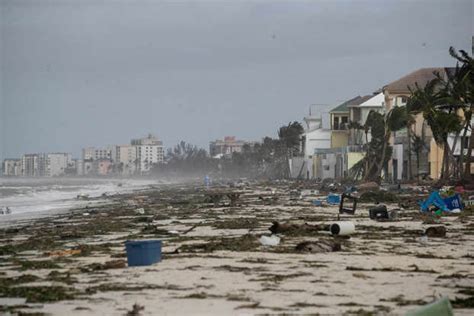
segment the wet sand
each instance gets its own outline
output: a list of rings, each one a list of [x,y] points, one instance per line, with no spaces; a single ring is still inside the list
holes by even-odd
[[[233,314],[238,315],[269,314],[402,314],[443,296],[449,297],[457,315],[471,315],[473,306],[474,213],[470,209],[456,215],[443,216],[431,225],[433,219],[422,217],[414,206],[400,211],[397,221],[377,222],[369,219],[368,208],[374,204],[359,204],[355,215],[343,215],[341,219],[355,222],[356,232],[349,238],[334,238],[325,231],[297,230],[282,234],[280,245],[273,247],[263,247],[257,239],[262,235],[270,235],[268,228],[276,221],[283,223],[319,225],[337,220],[338,206],[312,206],[315,195],[296,200],[290,200],[290,190],[301,184],[280,182],[276,183],[253,183],[237,188],[213,188],[214,191],[241,192],[237,206],[230,206],[227,197],[216,203],[209,202],[206,188],[189,185],[171,185],[140,193],[110,197],[108,204],[21,222],[16,226],[0,229],[0,312],[33,312],[57,315],[126,315],[135,303],[142,306],[141,315]],[[163,241],[163,261],[146,267],[126,267],[124,242],[131,239],[159,239]],[[336,242],[341,245],[341,251],[321,253],[299,252],[294,247],[302,241],[311,241],[317,244],[323,241]],[[446,237],[421,237],[426,228],[442,225],[447,229]],[[412,202],[418,198],[412,193],[403,198]],[[143,206],[145,214],[135,212]],[[394,204],[387,204],[389,209],[399,207]]]

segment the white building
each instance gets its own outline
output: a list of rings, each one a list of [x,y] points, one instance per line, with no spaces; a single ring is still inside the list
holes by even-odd
[[[22,156],[21,163],[22,176],[31,177],[35,177],[40,175],[39,172],[39,161],[40,159],[38,154],[26,154]]]
[[[6,176],[20,176],[22,173],[22,163],[20,159],[5,159],[3,162],[2,171],[3,169],[3,175]]]
[[[68,153],[48,153],[40,155],[39,166],[39,171],[40,169],[39,175],[49,177],[61,176],[65,175],[67,170],[72,164],[72,155]]]
[[[310,115],[304,118],[306,124],[305,131],[303,137],[304,164],[297,172],[299,176],[306,178],[315,178],[315,169],[313,165],[313,156],[316,150],[321,149],[327,149],[331,147],[331,129],[323,129],[322,117],[313,116],[310,111]]]
[[[82,149],[82,159],[85,160],[91,160],[108,159],[112,159],[112,148],[103,148],[87,147]]]
[[[115,146],[115,150],[114,151],[115,155],[113,158],[114,162],[117,167],[117,172],[124,175],[131,175],[135,173],[136,167],[138,163],[137,156],[137,146],[128,145],[119,145]]]
[[[369,99],[361,103],[355,102],[355,104],[348,105],[350,113],[350,121],[358,123],[362,126],[366,123],[368,115],[371,111],[375,111],[379,113],[384,113],[385,109],[385,95],[381,92],[375,94],[372,96],[365,96],[364,98]],[[362,145],[366,143],[365,134],[363,130],[356,130],[352,129],[350,133],[349,141],[349,145]],[[367,136],[367,141],[370,142],[371,138],[370,131]]]
[[[137,172],[142,173],[146,173],[151,170],[154,164],[160,163],[164,163],[164,151],[162,141],[150,134],[147,137],[139,139],[133,139],[130,144],[135,147],[136,151],[136,168]]]

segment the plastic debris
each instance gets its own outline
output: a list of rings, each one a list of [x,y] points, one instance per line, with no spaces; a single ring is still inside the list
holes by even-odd
[[[356,209],[357,205],[357,198],[353,196],[350,194],[343,193],[340,201],[339,210],[339,214],[345,213],[350,214],[355,214]],[[345,204],[345,202],[352,202],[352,207],[347,207]]]
[[[322,206],[322,201],[320,200],[313,200],[312,203],[314,206]]]
[[[80,249],[68,249],[66,250],[60,250],[48,252],[47,251],[46,255],[51,256],[60,257],[64,256],[80,254],[83,251]]]
[[[295,248],[296,250],[300,252],[321,253],[327,252],[340,251],[341,249],[341,244],[337,242],[329,240],[320,240],[318,241],[305,241],[298,244]]]
[[[276,246],[280,243],[280,239],[278,236],[274,235],[268,236],[262,235],[259,240],[262,245],[265,246]]]
[[[386,206],[384,205],[379,205],[371,209],[369,209],[369,215],[370,219],[376,220],[389,219],[389,214]]]
[[[438,191],[433,191],[429,196],[424,202],[420,203],[421,209],[422,212],[426,212],[430,211],[430,206],[435,206],[437,209],[435,213],[440,216],[443,212],[451,212],[457,209],[461,210],[463,207],[461,198],[459,194],[454,195],[443,199],[440,195]],[[460,211],[455,211],[458,212]]]
[[[448,298],[446,297],[441,299],[430,304],[424,306],[414,311],[407,312],[405,316],[452,316],[454,315],[452,307]]]
[[[339,222],[331,223],[329,229],[332,235],[337,235],[342,236],[349,235],[355,232],[355,226],[353,222],[347,221],[341,221]]]
[[[135,210],[135,213],[143,215],[145,214],[145,209],[143,208],[139,208]]]
[[[341,202],[341,198],[339,194],[329,194],[326,199],[327,203],[334,205],[339,204]]]

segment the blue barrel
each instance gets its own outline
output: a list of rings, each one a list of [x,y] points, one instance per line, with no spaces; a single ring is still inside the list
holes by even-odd
[[[128,266],[145,266],[153,264],[157,262],[161,261],[161,252],[162,244],[161,240],[145,240],[141,241],[126,241],[125,245],[126,247]]]
[[[332,204],[339,204],[340,202],[340,195],[336,194],[329,194],[327,197],[327,203]]]

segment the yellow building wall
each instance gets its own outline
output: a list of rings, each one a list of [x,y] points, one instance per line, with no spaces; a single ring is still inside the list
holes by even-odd
[[[348,169],[346,170],[349,170],[358,162],[364,158],[365,154],[366,153],[356,152],[349,152],[351,153],[347,153],[347,161]]]
[[[337,148],[344,147],[348,146],[348,142],[349,136],[347,132],[346,131],[342,132],[335,132],[334,130],[331,134],[331,148]]]
[[[432,139],[430,143],[429,161],[430,163],[430,177],[435,180],[440,178],[442,167],[443,157],[444,151],[442,147],[438,146],[434,140]]]

